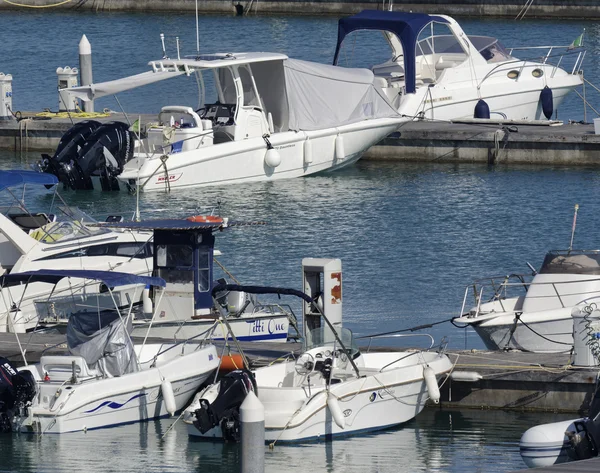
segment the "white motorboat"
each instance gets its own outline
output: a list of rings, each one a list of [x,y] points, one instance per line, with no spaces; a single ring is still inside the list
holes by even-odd
[[[28,171],[4,171],[0,172],[0,190],[2,194],[2,211],[0,215],[0,275],[11,273],[54,268],[58,265],[63,269],[115,270],[148,276],[152,270],[152,247],[147,243],[152,234],[148,232],[136,232],[124,229],[114,230],[92,226],[97,221],[79,209],[67,206],[56,190],[58,179],[54,175]],[[23,287],[15,286],[5,289],[0,302],[0,332],[12,331],[21,332],[34,328],[38,321],[33,301],[48,295],[51,288],[56,296],[66,292],[69,296],[73,296],[73,288],[67,286],[65,282],[61,282],[54,288],[46,284],[33,283],[28,287],[27,298],[23,300]],[[51,207],[41,212],[35,211],[32,204],[38,190],[46,186],[55,188]],[[132,294],[126,287],[114,295],[125,305]],[[91,286],[81,285],[80,295],[85,295],[86,291],[97,292],[99,286],[90,282]],[[110,216],[107,220],[120,220],[121,216]],[[11,311],[14,305],[19,305],[20,312]]]
[[[527,276],[514,274],[502,277],[493,277],[475,281],[466,288],[460,316],[452,320],[456,323],[464,324],[473,328],[481,338],[488,349],[493,350],[515,349],[532,352],[567,352],[573,348],[573,310],[600,301],[600,250],[557,250],[547,253],[540,269],[529,282]],[[467,301],[474,297],[475,305],[467,310]]]
[[[88,309],[70,314],[67,330],[68,355],[42,355],[38,364],[28,365],[23,350],[22,354],[26,366],[17,370],[5,359],[0,359],[0,386],[3,402],[0,406],[0,417],[3,430],[44,434],[83,431],[141,421],[174,414],[186,405],[199,387],[217,367],[219,360],[214,345],[205,343],[146,343],[134,345],[127,330],[131,327],[131,306],[124,316],[117,307],[113,311]],[[112,294],[112,288],[124,285],[135,285],[140,291],[147,285],[164,287],[165,282],[161,279],[107,271],[41,270],[32,272],[3,275],[0,280],[3,287],[18,284],[43,283],[53,285],[64,278],[92,279],[103,284],[107,292]]]
[[[439,401],[439,391],[437,379],[450,372],[452,364],[443,351],[420,350],[368,353],[362,353],[355,345],[351,331],[341,326],[342,263],[338,260],[308,258],[303,260],[303,286],[306,292],[278,289],[277,293],[297,295],[303,299],[305,345],[303,353],[297,358],[250,371],[234,371],[215,384],[200,392],[184,413],[184,420],[188,425],[190,435],[211,438],[237,439],[239,434],[239,407],[248,392],[253,389],[265,408],[265,440],[270,441],[300,441],[312,439],[328,439],[336,435],[345,435],[377,430],[401,424],[415,417],[424,407],[427,400]]]
[[[163,59],[150,62],[151,71],[114,81],[67,89],[68,93],[83,100],[90,100],[182,75],[195,76],[200,90],[199,106],[165,106],[159,113],[158,122],[146,128],[146,136],[133,141],[126,125],[117,123],[100,125],[89,134],[81,149],[60,147],[53,157],[46,157],[40,164],[40,170],[56,173],[65,184],[77,189],[88,189],[94,186],[91,177],[98,176],[102,181],[97,188],[107,189],[126,188],[147,191],[260,181],[306,176],[322,171],[338,169],[356,162],[367,149],[395,130],[404,121],[379,88],[375,86],[373,73],[366,69],[350,69],[292,59],[282,54],[250,52],[206,54],[177,59]],[[75,126],[89,131],[89,123]],[[68,136],[83,136],[72,129]],[[209,85],[215,89],[206,91]]]
[[[234,338],[240,341],[254,341],[277,342],[286,341],[291,327],[298,336],[296,317],[291,306],[279,303],[262,303],[255,296],[245,292],[242,287],[229,285],[226,291],[213,291],[227,282],[224,278],[216,279],[214,265],[215,235],[231,228],[252,225],[252,223],[236,222],[214,215],[190,217],[186,219],[163,219],[134,222],[117,222],[100,224],[105,227],[146,232],[152,232],[153,264],[154,274],[166,281],[166,291],[158,293],[147,290],[143,306],[143,313],[138,313],[134,320],[133,335],[140,336],[146,333],[153,337],[184,339],[192,338],[213,329],[216,322],[220,326],[212,332],[212,339],[219,340]],[[56,313],[56,304],[52,300],[50,305]]]
[[[512,120],[537,120],[552,117],[568,93],[584,83],[580,74],[585,53],[580,49],[563,46],[506,49],[496,38],[484,36],[467,36],[457,22],[449,16],[404,12],[365,10],[353,16],[340,19],[334,64],[338,64],[341,57],[353,57],[353,52],[343,54],[347,49],[341,50],[342,43],[349,33],[360,30],[380,30],[384,32],[392,51],[391,59],[384,63],[372,66],[377,82],[401,114],[409,117],[442,120],[485,118]],[[532,56],[528,59],[518,59],[516,54]],[[561,67],[573,67],[569,72]]]

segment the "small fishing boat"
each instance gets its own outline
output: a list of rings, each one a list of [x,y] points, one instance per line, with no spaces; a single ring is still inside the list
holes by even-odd
[[[42,355],[38,363],[28,364],[23,350],[24,367],[16,369],[5,359],[0,359],[0,390],[2,402],[0,406],[0,424],[5,431],[32,432],[42,434],[74,432],[108,427],[171,415],[185,406],[199,387],[217,367],[219,361],[215,346],[206,342],[148,343],[134,344],[129,334],[132,321],[131,306],[125,315],[116,307],[112,310],[87,308],[71,313],[67,327],[67,355]],[[30,272],[4,275],[0,279],[1,287],[38,282],[53,285],[64,279],[93,279],[103,285],[103,293],[112,294],[113,288],[125,285],[135,285],[140,292],[146,286],[165,287],[163,279],[106,271],[60,270],[41,270]]]
[[[216,287],[222,286],[228,280],[215,277],[215,261],[230,279],[237,280],[214,258],[216,234],[235,228],[263,224],[263,222],[237,222],[214,215],[201,215],[180,219],[160,219],[135,222],[109,222],[98,225],[112,229],[151,232],[154,275],[166,281],[166,290],[157,293],[148,288],[144,291],[141,311],[137,311],[133,324],[133,335],[140,336],[147,333],[153,337],[185,339],[197,336],[212,328],[217,323],[220,327],[212,333],[212,339],[219,340],[234,338],[240,341],[253,341],[276,342],[286,341],[289,335],[299,335],[296,317],[291,307],[281,303],[266,303],[241,288],[235,289],[231,286],[226,290],[214,291]],[[51,303],[48,308],[56,313],[56,304]],[[46,314],[51,317],[49,309]]]
[[[382,30],[391,48],[391,58],[384,63],[371,65],[376,82],[402,116],[414,118],[445,120],[487,118],[506,120],[535,120],[552,118],[568,93],[583,84],[581,68],[586,53],[578,46],[551,46],[506,49],[495,37],[467,35],[456,21],[449,16],[395,11],[365,10],[353,16],[339,19],[337,44],[333,64],[340,64],[340,58],[359,59],[362,66],[364,58],[355,58],[355,44],[349,53],[341,45],[350,33],[362,30]]]
[[[112,81],[67,89],[64,93],[88,101],[179,76],[193,76],[198,80],[199,106],[179,105],[165,106],[160,111],[157,121],[136,135],[123,123],[78,123],[71,129],[53,156],[45,156],[38,166],[39,170],[56,174],[65,185],[75,189],[131,190],[150,191],[261,181],[307,176],[319,172],[338,169],[356,162],[367,149],[395,130],[404,120],[374,83],[374,74],[366,69],[350,69],[292,59],[283,54],[254,52],[202,54],[180,58],[178,50],[177,59],[166,58],[149,62],[151,71]],[[82,146],[71,146],[74,140],[82,141]]]
[[[97,221],[78,208],[67,205],[58,191],[58,178],[51,174],[22,170],[0,170],[0,190],[3,200],[3,206],[0,213],[0,275],[44,269],[53,269],[59,266],[63,269],[114,270],[148,276],[152,270],[152,248],[148,242],[152,232],[137,232],[125,229],[111,230],[94,225]],[[71,297],[75,294],[85,297],[86,292],[98,293],[98,284],[88,281],[88,285],[82,285],[77,292],[63,281],[54,286],[33,282],[28,286],[27,296],[24,300],[23,286],[16,285],[3,289],[3,296],[0,300],[0,332],[12,331],[21,332],[34,329],[39,323],[33,301],[48,296],[51,289],[56,297],[66,294]],[[128,306],[127,298],[134,296],[126,286],[114,293],[120,305]],[[38,194],[40,190],[47,192],[46,188],[51,189],[51,206],[40,209]],[[115,215],[106,217],[110,221],[120,221],[123,217]],[[16,304],[21,308],[18,312],[11,310]],[[114,303],[108,300],[110,309]]]
[[[453,319],[454,323],[473,327],[489,350],[501,350],[514,349],[532,352],[569,352],[573,346],[573,314],[574,310],[600,301],[600,250],[570,250],[552,250],[546,254],[539,272],[529,265],[534,273],[533,278],[522,274],[512,274],[507,276],[486,278],[475,281],[466,288],[461,311],[462,316]],[[467,300],[475,300],[473,308],[467,309]]]
[[[295,295],[303,299],[304,331],[305,345],[301,356],[252,371],[234,371],[199,393],[184,413],[184,420],[188,425],[190,435],[234,441],[239,438],[239,408],[248,391],[254,391],[264,406],[265,416],[265,440],[270,441],[302,441],[383,429],[409,421],[421,411],[428,400],[439,402],[440,394],[437,380],[452,371],[452,364],[442,348],[437,351],[424,350],[363,352],[357,347],[351,331],[342,327],[341,313],[342,277],[340,260],[307,258],[303,260],[303,285],[307,293],[290,289],[266,288],[246,288],[253,291]]]

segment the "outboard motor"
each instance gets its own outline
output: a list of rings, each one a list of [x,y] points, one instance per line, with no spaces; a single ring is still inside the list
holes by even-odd
[[[0,432],[9,432],[12,430],[9,414],[15,410],[20,410],[25,408],[33,399],[36,394],[36,383],[33,375],[30,371],[26,370],[17,371],[7,358],[0,357]]]
[[[592,458],[598,456],[600,448],[600,388],[597,388],[591,403],[590,408],[589,417],[574,421],[575,432],[566,431],[565,434],[569,440],[569,445],[567,449],[567,453],[570,459],[574,461]]]
[[[239,409],[249,391],[257,392],[254,375],[248,370],[243,370],[236,370],[229,373],[221,379],[218,385],[218,393],[212,402],[204,398],[200,399],[200,408],[195,411],[196,420],[193,422],[196,427],[203,434],[217,426],[221,427],[224,440],[228,442],[238,442],[240,437]]]
[[[62,137],[53,156],[46,154],[42,154],[42,160],[37,163],[37,170],[53,174],[57,176],[61,168],[61,164],[76,160],[79,152],[87,140],[100,125],[100,122],[92,120],[87,120],[74,124]]]
[[[63,164],[58,176],[62,183],[73,189],[93,189],[93,184],[91,178],[92,173],[97,170],[101,173],[100,179],[103,190],[119,190],[119,185],[116,177],[123,169],[124,164],[133,156],[133,137],[128,124],[121,122],[111,122],[102,125],[95,130],[80,150],[76,160]]]

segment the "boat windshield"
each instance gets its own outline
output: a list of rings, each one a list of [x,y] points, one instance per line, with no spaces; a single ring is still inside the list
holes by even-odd
[[[478,51],[488,63],[493,63],[511,60],[514,59],[504,45],[496,38],[484,36],[469,36],[469,39]]]
[[[324,326],[311,330],[306,342],[306,351],[320,347],[335,347],[337,349],[341,348],[332,333],[329,327]],[[350,351],[351,357],[355,358],[359,351],[358,347],[354,339],[352,331],[346,328],[342,328],[339,332],[338,335],[346,349]]]
[[[420,39],[417,44],[416,54],[417,56],[433,54],[464,54],[464,51],[460,43],[454,35],[438,35],[434,36],[429,36],[423,39]]]
[[[48,222],[36,229],[31,230],[29,234],[31,237],[41,242],[50,244],[57,243],[63,243],[71,240],[110,233],[109,229],[97,227],[90,227],[87,225],[98,222],[96,220],[84,212],[80,209],[75,207],[62,206],[57,209],[58,211],[56,215],[47,215]]]
[[[600,275],[600,250],[592,251],[551,251],[546,255],[539,274],[575,274]]]

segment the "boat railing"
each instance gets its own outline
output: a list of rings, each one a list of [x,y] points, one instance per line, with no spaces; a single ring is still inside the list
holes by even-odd
[[[564,297],[580,296],[581,300],[577,304],[594,300],[600,300],[600,277],[588,279],[578,279],[567,281],[555,281],[539,282],[525,281],[526,275],[512,274],[502,277],[494,277],[476,280],[465,288],[460,316],[465,316],[469,318],[476,318],[482,314],[481,305],[497,301],[502,312],[514,311],[514,307],[507,307],[506,302],[509,297],[515,297],[516,290],[522,290],[519,296],[523,296],[533,287],[552,287],[553,294],[544,293],[538,296],[528,295],[528,298],[548,299],[550,297],[556,297],[560,304],[561,308],[566,308]],[[577,292],[560,292],[558,286],[564,287],[565,285],[598,283],[598,289],[584,290]],[[466,312],[467,300],[472,292],[475,303],[475,310],[471,309]],[[519,282],[511,282],[515,278]]]
[[[574,58],[570,73],[573,75],[579,75],[582,71],[582,66],[586,51],[581,50],[577,51],[574,49],[570,50],[565,46],[542,46],[538,47],[531,47],[513,48],[508,51],[512,55],[512,51],[543,50],[548,51],[544,54],[527,57],[516,58],[512,61],[500,62],[485,75],[478,84],[478,89],[489,78],[513,63],[518,70],[518,74],[515,80],[519,79],[526,68],[535,70],[541,64],[549,64],[553,66],[550,76],[552,79],[555,75],[557,70],[561,67],[564,58]],[[565,49],[567,51],[555,54],[555,52],[561,49]],[[552,63],[548,61],[555,59],[553,58],[557,58],[556,62]]]
[[[429,346],[424,350],[430,350],[434,346],[435,342],[434,338],[430,334],[422,333],[418,334],[414,333],[412,334],[386,334],[370,335],[366,336],[356,337],[356,340],[369,340],[367,347],[364,351],[367,353],[370,351],[371,346],[374,339],[391,338],[403,338],[414,337],[429,338],[430,342]]]

